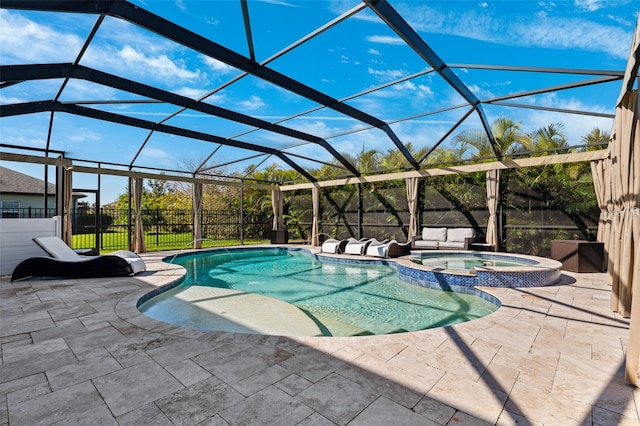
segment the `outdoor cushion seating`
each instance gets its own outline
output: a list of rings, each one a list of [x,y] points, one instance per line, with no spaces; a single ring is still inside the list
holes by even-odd
[[[364,255],[368,246],[376,239],[364,239],[358,240],[354,239],[350,239],[347,243],[345,247],[344,253],[349,254]]]
[[[419,249],[438,249],[438,244],[443,241],[446,241],[447,235],[447,228],[445,227],[434,228],[425,227],[422,231],[421,235],[415,238],[412,242],[412,248]]]
[[[349,240],[347,239],[341,240],[330,238],[323,243],[321,247],[321,253],[332,253],[336,254],[343,253],[346,246]],[[358,240],[352,239],[356,242]]]
[[[384,242],[375,242],[370,243],[366,250],[366,255],[368,256],[385,258],[398,257],[404,255],[409,254],[410,250],[410,242],[405,243],[401,244],[394,240]]]
[[[472,242],[476,241],[476,234],[474,228],[448,228],[444,227],[432,228],[426,227],[422,229],[422,234],[412,240],[411,249],[456,249],[469,250]]]
[[[59,237],[36,237],[33,241],[46,251],[51,257],[44,256],[28,258],[17,265],[12,274],[12,281],[27,277],[54,277],[77,278],[92,278],[130,276],[146,270],[145,262],[135,253],[123,250],[115,252],[109,255],[93,256],[81,256],[69,247]]]

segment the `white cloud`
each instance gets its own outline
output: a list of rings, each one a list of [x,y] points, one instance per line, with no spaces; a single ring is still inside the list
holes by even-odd
[[[183,87],[182,87],[174,91],[176,92],[176,93],[189,98],[194,99],[200,99],[207,94],[208,91],[204,89],[197,88]]]
[[[46,140],[39,137],[35,136],[28,137],[24,135],[24,129],[19,129],[20,136],[6,136],[7,129],[3,127],[3,142],[7,144],[12,145],[24,147],[45,147]]]
[[[114,99],[115,97],[116,90],[109,87],[100,85],[84,80],[71,79],[65,87],[62,97],[67,100],[85,100],[89,99],[94,100],[96,99],[101,100],[105,100]]]
[[[271,4],[284,6],[291,7],[298,7],[300,6],[290,3],[280,0],[261,0],[262,2]]]
[[[366,40],[370,42],[377,43],[395,45],[401,45],[405,44],[403,40],[399,37],[380,35],[371,35],[373,36],[368,36],[367,35]]]
[[[138,51],[129,45],[126,45],[116,53],[122,59],[128,68],[133,69],[144,70],[143,73],[152,76],[156,76],[162,79],[172,78],[189,79],[199,79],[202,75],[199,70],[193,71],[188,70],[183,64],[177,64],[164,54],[153,56],[149,56],[142,52]]]
[[[553,123],[562,123],[569,143],[573,145],[581,144],[581,137],[584,136],[596,127],[606,131],[611,131],[612,119],[604,117],[599,117],[587,115],[573,114],[564,113],[553,111],[544,111],[521,109],[512,110],[519,115],[513,119],[522,122],[522,130],[526,132],[530,132]],[[581,101],[574,98],[562,98],[556,93],[550,93],[529,98],[523,99],[526,103],[548,107],[578,111],[594,112],[601,113],[611,113],[615,112],[600,105],[588,105]]]
[[[184,0],[176,0],[175,3],[176,7],[182,11],[183,12],[188,12],[188,10],[184,2]]]
[[[370,48],[367,52],[372,55],[378,56],[382,56],[381,55],[380,51],[376,50],[377,49]]]
[[[38,23],[19,14],[0,9],[0,54],[3,64],[30,63],[62,62],[66,61],[71,62],[75,59],[82,46],[82,40],[75,34],[58,32],[50,26]]]
[[[552,48],[577,49],[589,51],[599,51],[624,59],[628,53],[627,41],[630,40],[622,29],[584,20],[576,19],[553,18],[555,19],[538,20],[531,25],[523,23],[512,25],[512,35],[526,40],[521,44],[533,47],[538,46]]]
[[[603,7],[603,3],[605,3],[601,0],[575,0],[574,3],[578,8],[591,12],[595,11]]]
[[[89,129],[85,128],[77,128],[72,133],[67,136],[67,138],[70,142],[74,143],[95,142],[101,140],[101,136],[97,133]]]
[[[240,106],[244,109],[249,110],[255,110],[265,106],[265,104],[263,100],[259,97],[255,95],[253,95],[250,99],[239,102]]]
[[[623,25],[626,26],[632,26],[633,24],[632,22],[627,19],[624,18],[619,16],[615,16],[610,14],[606,16],[608,17],[607,18],[613,21],[617,24]]]
[[[494,95],[491,91],[484,89],[478,85],[477,84],[473,84],[468,86],[469,90],[480,99],[490,99],[494,97]]]
[[[145,147],[141,152],[141,156],[149,159],[156,160],[173,160],[175,157],[175,155],[171,154],[164,150],[155,148]]]
[[[487,8],[488,7],[488,3],[486,2],[483,2],[479,3],[479,6],[483,8]]]
[[[398,7],[401,12],[410,17],[410,24],[420,32],[430,32],[440,34],[456,35],[473,39],[515,46],[537,47],[557,49],[574,49],[604,53],[619,58],[626,58],[631,35],[618,25],[607,25],[601,21],[592,21],[580,18],[548,17],[544,14],[525,19],[517,19],[507,16],[503,18],[473,10],[443,12],[437,8],[428,6],[416,6],[412,2]],[[541,3],[548,7],[552,3]]]
[[[0,104],[11,104],[22,103],[29,102],[25,99],[16,97],[8,96],[4,96],[0,93]]]
[[[235,70],[235,68],[216,59],[208,56],[202,55],[202,59],[205,64],[212,70],[219,74],[224,75],[222,74],[227,74]]]
[[[383,70],[376,70],[372,68],[368,68],[368,74],[375,76],[377,80],[382,81],[392,81],[407,75],[407,72],[404,70],[389,70],[391,69]]]

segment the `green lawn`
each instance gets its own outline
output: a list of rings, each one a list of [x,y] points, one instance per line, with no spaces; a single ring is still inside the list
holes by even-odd
[[[147,251],[156,251],[186,249],[192,246],[192,238],[191,233],[145,233],[145,239]],[[100,252],[104,254],[117,250],[128,250],[128,237],[126,232],[117,232],[115,233],[106,233],[102,234],[102,241]],[[79,234],[73,236],[73,249],[95,247],[95,234]],[[203,239],[202,243],[202,247],[216,247],[240,245],[240,239],[223,239],[219,240],[209,239]],[[262,239],[245,239],[244,244],[253,244],[268,243],[270,240]]]

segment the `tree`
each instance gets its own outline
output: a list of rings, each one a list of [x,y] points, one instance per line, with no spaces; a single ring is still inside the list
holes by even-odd
[[[527,139],[525,134],[520,131],[520,123],[517,123],[505,117],[502,117],[495,120],[491,126],[491,129],[498,147],[498,152],[502,157],[517,151],[525,144]],[[458,145],[468,145],[476,150],[475,158],[482,158],[495,156],[493,148],[486,133],[483,131],[475,129],[470,129],[456,135],[455,140]]]
[[[589,133],[581,138],[584,144],[588,145],[585,149],[586,151],[590,151],[602,149],[606,148],[611,136],[609,132],[604,131],[596,127],[592,129]]]
[[[536,156],[563,153],[569,152],[566,137],[563,131],[564,125],[559,123],[555,123],[538,129],[525,136],[523,143],[523,145],[529,152],[542,151],[532,154]]]

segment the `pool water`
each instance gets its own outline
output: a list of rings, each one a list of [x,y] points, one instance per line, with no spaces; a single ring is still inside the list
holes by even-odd
[[[498,306],[475,295],[423,288],[400,280],[394,267],[383,265],[357,265],[321,262],[308,253],[280,249],[253,249],[224,252],[219,251],[178,257],[172,262],[184,266],[187,270],[185,281],[175,288],[150,299],[138,308],[145,314],[165,322],[207,330],[215,330],[215,318],[210,321],[195,306],[191,308],[180,301],[180,293],[199,287],[219,287],[238,291],[255,293],[284,301],[299,308],[315,321],[325,336],[346,336],[397,333],[444,326],[480,318],[495,311]],[[193,308],[195,313],[183,312]]]
[[[510,260],[492,259],[480,257],[468,256],[446,256],[442,257],[430,257],[419,259],[411,259],[416,263],[435,268],[459,270],[468,270],[479,267],[518,267],[531,265],[529,264],[531,263],[514,261]]]

